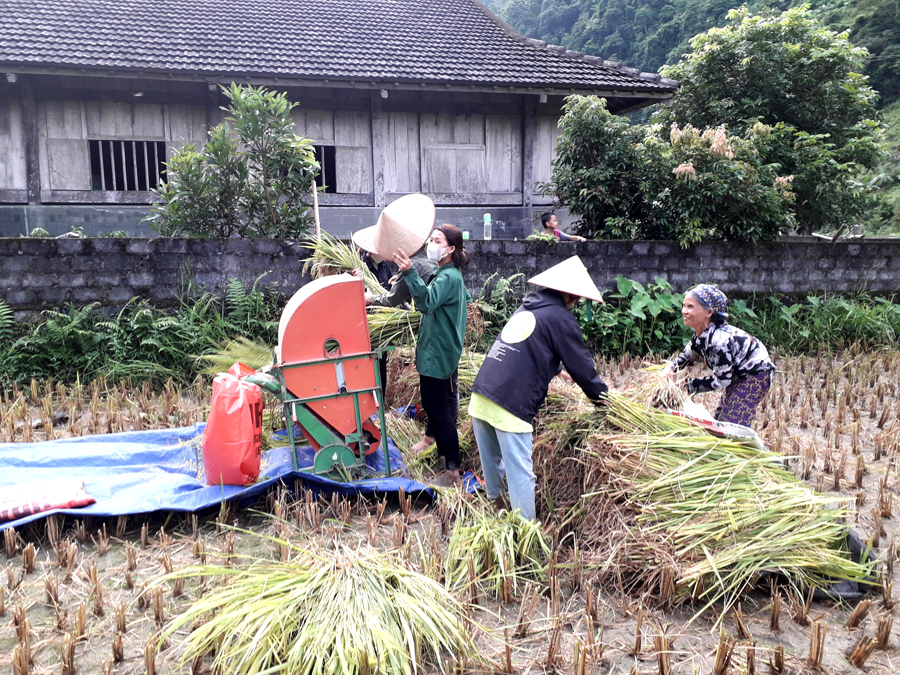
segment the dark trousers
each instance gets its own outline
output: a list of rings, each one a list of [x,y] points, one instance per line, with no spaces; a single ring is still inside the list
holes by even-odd
[[[438,379],[420,375],[420,392],[423,406],[428,416],[428,431],[432,431],[436,442],[438,453],[445,458],[447,470],[455,470],[460,468],[459,440],[456,425],[458,414],[459,405],[457,379],[459,374],[455,371],[449,379]]]
[[[453,408],[452,413],[454,420],[458,420],[459,408],[458,370],[451,375],[453,389],[455,394],[453,404]],[[434,428],[431,421],[430,416],[426,420],[426,425],[424,435],[430,438],[435,438]]]

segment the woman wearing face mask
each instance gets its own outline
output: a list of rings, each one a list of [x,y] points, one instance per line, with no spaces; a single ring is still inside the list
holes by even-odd
[[[772,376],[775,369],[766,348],[758,339],[727,323],[727,296],[713,285],[698,285],[685,294],[682,311],[683,323],[695,332],[682,353],[667,365],[663,375],[675,381],[679,370],[692,364],[700,357],[713,372],[712,376],[685,379],[680,382],[689,394],[725,389],[715,415],[716,420],[747,426],[752,425],[757,407],[771,387]]]
[[[464,343],[467,314],[466,304],[471,299],[465,288],[460,270],[470,262],[470,255],[464,250],[461,230],[446,223],[434,229],[426,248],[429,260],[438,264],[438,271],[426,286],[408,257],[401,249],[392,256],[408,286],[416,308],[422,315],[416,349],[416,367],[419,374],[422,403],[429,418],[439,454],[445,458],[448,475],[455,481],[459,481],[460,456],[455,411],[457,407],[457,370]]]

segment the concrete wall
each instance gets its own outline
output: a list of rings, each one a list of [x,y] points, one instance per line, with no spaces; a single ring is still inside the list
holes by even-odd
[[[470,241],[468,246],[474,261],[465,274],[469,289],[476,292],[491,274],[510,275],[521,271],[529,277],[577,253],[588,267],[600,289],[612,289],[618,274],[647,283],[663,276],[680,291],[699,281],[715,283],[732,295],[775,293],[799,295],[824,292],[843,293],[864,290],[885,294],[900,292],[900,240],[883,239],[831,244],[817,240],[770,243],[754,247],[729,242],[707,243],[685,251],[672,242],[642,242],[620,241],[553,244],[518,241]],[[15,309],[20,319],[28,319],[41,310],[68,304],[83,305],[93,302],[118,308],[133,297],[145,298],[160,306],[173,305],[188,278],[196,287],[217,291],[232,277],[251,282],[266,273],[262,282],[288,296],[308,280],[301,272],[304,251],[298,243],[270,240],[160,239],[48,239],[0,238],[0,299]]]

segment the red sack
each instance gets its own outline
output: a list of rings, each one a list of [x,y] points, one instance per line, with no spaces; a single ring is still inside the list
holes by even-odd
[[[256,371],[248,366],[238,361],[233,364],[228,370],[227,372],[239,378],[249,375],[254,374]]]
[[[256,481],[259,475],[261,454],[263,405],[259,387],[242,381],[230,373],[218,373],[213,382],[211,408],[202,446],[205,473],[208,485],[245,485]]]

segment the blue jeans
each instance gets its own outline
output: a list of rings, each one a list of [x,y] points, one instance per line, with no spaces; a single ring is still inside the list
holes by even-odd
[[[492,500],[497,499],[504,490],[503,479],[505,474],[509,490],[510,504],[513,510],[518,509],[523,517],[530,520],[535,520],[535,476],[533,472],[532,453],[532,433],[516,433],[501,431],[484,421],[473,417],[473,429],[479,452],[484,475],[487,497]]]

